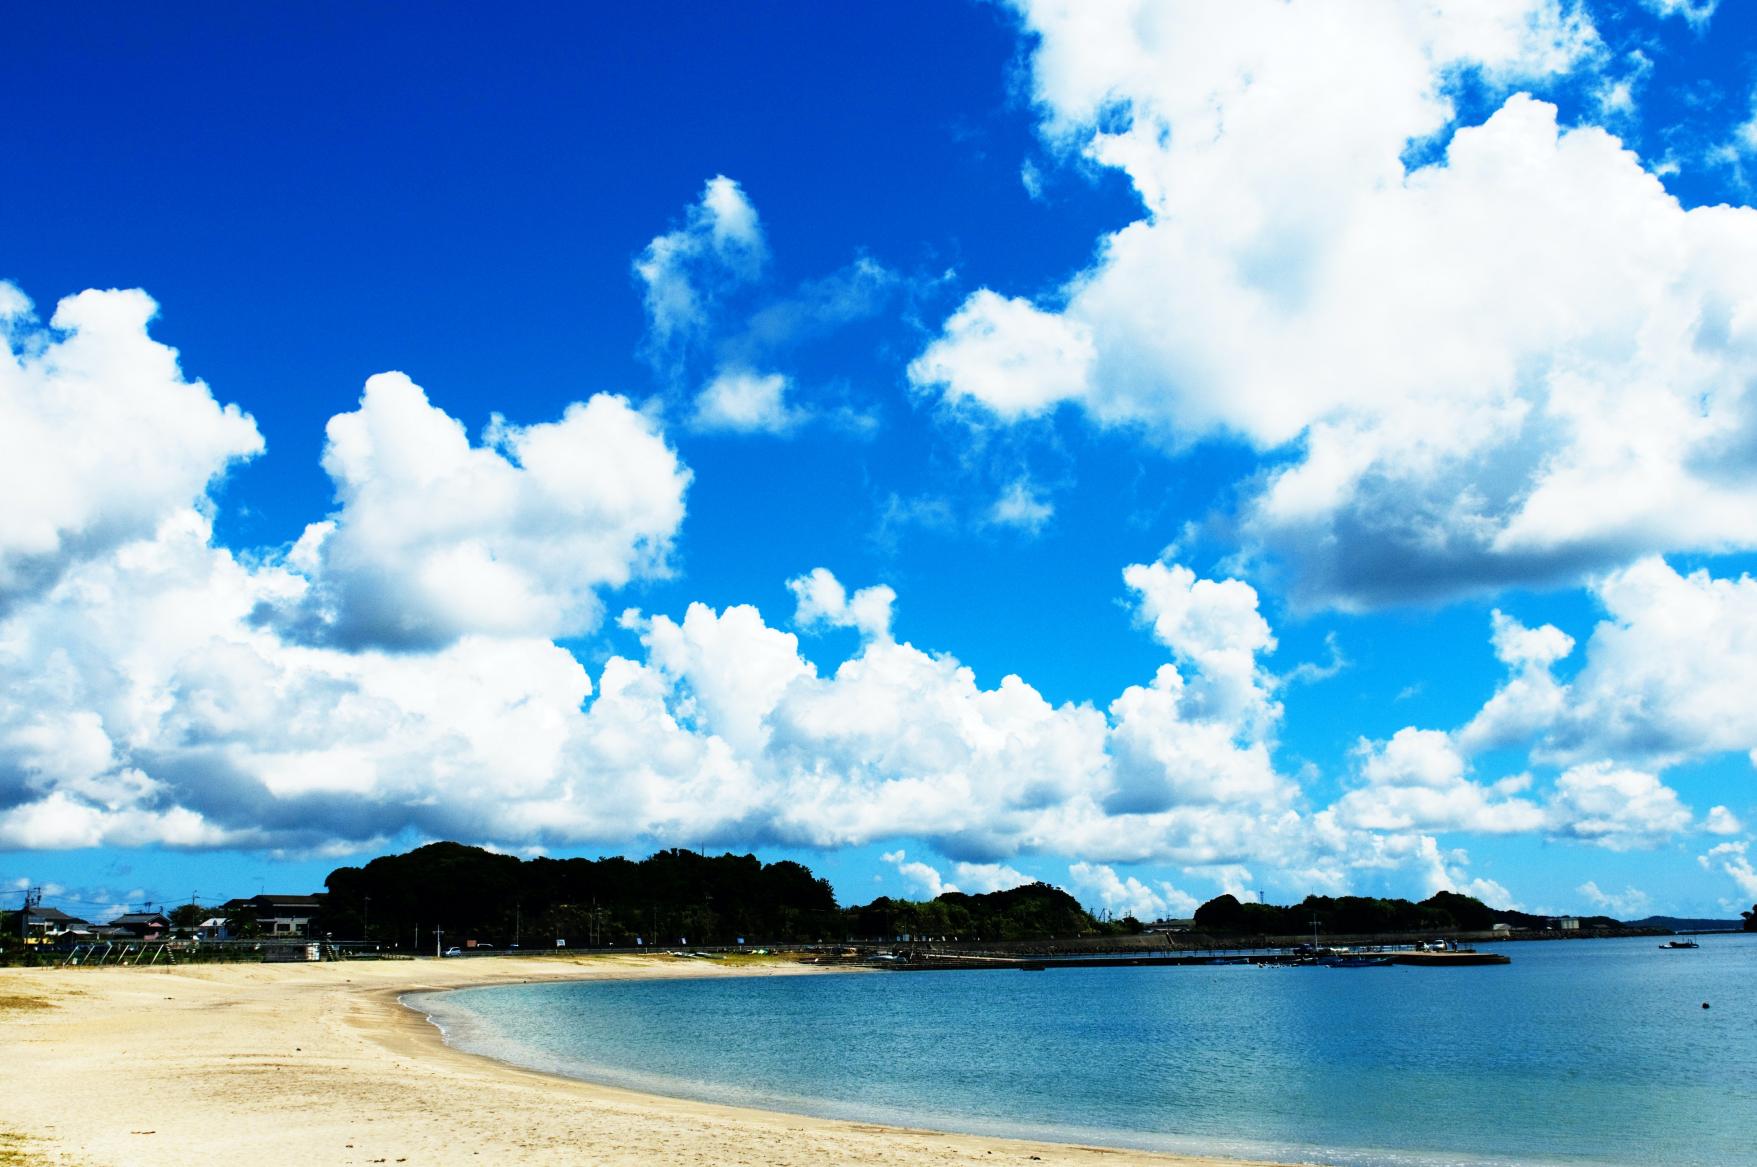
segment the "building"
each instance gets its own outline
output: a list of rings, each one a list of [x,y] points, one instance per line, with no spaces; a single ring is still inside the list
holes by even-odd
[[[195,936],[198,940],[215,941],[231,939],[231,935],[228,924],[228,920],[222,916],[216,916],[202,920],[194,929]]]
[[[23,938],[25,943],[31,945],[54,945],[65,935],[87,929],[87,921],[69,915],[55,908],[38,906],[29,909],[23,925]],[[6,925],[9,935],[16,937],[20,932],[19,913],[13,912],[8,915]]]
[[[124,914],[109,922],[108,927],[122,931],[131,939],[150,942],[168,939],[171,925],[167,917],[159,913],[142,912]]]
[[[228,901],[221,909],[222,919],[229,921],[253,919],[260,934],[266,937],[303,937],[310,934],[312,922],[321,910],[321,903],[314,895],[261,895]]]

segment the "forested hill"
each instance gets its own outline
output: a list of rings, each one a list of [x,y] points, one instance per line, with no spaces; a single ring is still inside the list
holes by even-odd
[[[688,850],[664,850],[642,860],[520,858],[444,841],[399,855],[380,857],[361,867],[339,867],[326,880],[324,928],[339,938],[357,935],[407,948],[418,933],[424,946],[433,944],[436,925],[459,943],[473,939],[497,945],[552,946],[559,937],[572,946],[647,943],[728,943],[743,935],[754,940],[840,938],[841,913],[829,884],[802,865],[788,860],[765,864],[752,855],[710,857]]]
[[[690,850],[663,850],[643,860],[519,858],[443,841],[330,873],[321,928],[339,939],[359,937],[403,947],[432,947],[436,927],[444,930],[446,945],[474,940],[499,946],[552,947],[559,938],[570,947],[658,945],[841,941],[852,938],[891,940],[904,935],[999,939],[1068,937],[1139,928],[1135,925],[1099,925],[1068,893],[1041,883],[979,896],[950,892],[926,903],[882,898],[862,907],[840,908],[828,883],[794,861],[764,864],[752,855],[707,856]]]
[[[1738,931],[1746,928],[1746,921],[1735,919],[1684,918],[1667,916],[1650,916],[1643,919],[1625,922],[1629,927],[1659,929],[1675,931]]]
[[[1315,924],[1322,935],[1365,935],[1458,930],[1487,931],[1503,923],[1519,929],[1539,930],[1549,926],[1549,918],[1521,912],[1491,908],[1475,898],[1444,890],[1422,901],[1348,896],[1339,897],[1309,896],[1301,903],[1288,906],[1241,902],[1228,893],[1199,906],[1193,919],[1198,930],[1215,934],[1288,936],[1311,933]],[[1583,928],[1617,928],[1620,922],[1605,916],[1581,917]]]
[[[847,909],[849,936],[887,940],[905,936],[913,937],[1003,940],[1066,938],[1140,929],[1132,920],[1119,924],[1098,924],[1070,894],[1048,884],[1038,882],[1007,890],[981,894],[946,892],[928,903],[880,898],[865,906]]]

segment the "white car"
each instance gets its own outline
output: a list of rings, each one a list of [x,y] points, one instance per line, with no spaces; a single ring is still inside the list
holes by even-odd
[[[463,954],[462,949],[456,947],[452,947],[445,950],[444,955],[448,957],[459,956]]]

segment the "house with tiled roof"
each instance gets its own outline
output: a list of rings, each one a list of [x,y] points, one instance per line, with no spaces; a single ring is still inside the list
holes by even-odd
[[[144,941],[156,941],[167,939],[170,931],[170,921],[163,914],[148,912],[127,913],[112,920],[107,924],[110,928],[122,930],[134,939]]]
[[[88,928],[87,922],[52,907],[37,906],[30,909],[22,927],[26,944],[54,944],[67,934]],[[18,912],[11,912],[3,925],[8,935],[18,936],[20,932]]]

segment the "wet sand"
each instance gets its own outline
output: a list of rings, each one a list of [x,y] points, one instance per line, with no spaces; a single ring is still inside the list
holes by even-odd
[[[0,1154],[0,1164],[141,1167],[202,1162],[283,1164],[745,1164],[789,1167],[916,1163],[1177,1164],[1216,1167],[1228,1161],[892,1128],[662,1098],[545,1075],[450,1049],[423,1016],[397,1002],[403,992],[543,980],[748,975],[832,975],[827,970],[781,961],[737,965],[632,956],[565,959],[533,957],[305,964],[186,965],[173,968],[0,969]]]

